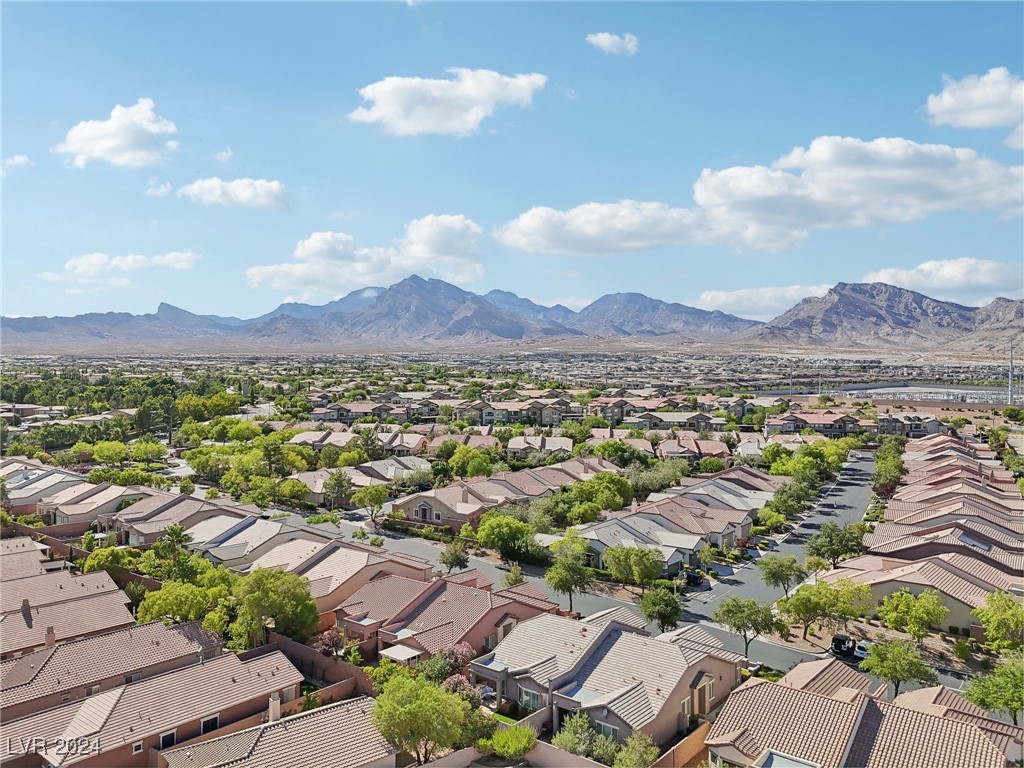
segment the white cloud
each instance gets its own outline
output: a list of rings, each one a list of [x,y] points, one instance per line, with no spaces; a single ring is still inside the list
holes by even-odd
[[[92,120],[80,122],[69,130],[64,141],[51,149],[55,153],[73,155],[74,166],[84,168],[90,160],[102,160],[113,165],[134,167],[155,165],[166,159],[169,153],[178,148],[178,142],[165,138],[178,132],[174,123],[156,114],[153,99],[141,98],[131,107],[115,106],[107,120]]]
[[[967,128],[979,128],[1015,126],[1005,142],[1008,146],[1019,149],[1024,147],[1024,80],[1014,75],[1005,67],[991,68],[985,75],[969,75],[958,81],[947,76],[943,77],[945,86],[940,93],[929,95],[926,107],[933,125],[948,125]]]
[[[586,35],[586,42],[607,54],[630,56],[635,55],[639,49],[639,43],[637,35],[626,33],[621,35],[605,32]]]
[[[229,144],[224,150],[215,154],[214,157],[218,162],[228,162],[233,156],[233,152]]]
[[[548,77],[537,73],[506,76],[494,71],[481,69],[453,68],[446,71],[454,77],[447,79],[436,79],[412,77],[388,77],[359,89],[359,95],[372,106],[361,106],[347,115],[354,122],[383,124],[388,133],[401,136],[436,134],[464,137],[477,132],[483,120],[493,116],[496,109],[503,105],[530,107],[535,93],[543,90]]]
[[[172,190],[172,186],[170,182],[160,183],[159,179],[155,177],[149,180],[145,195],[153,197],[164,197],[170,194]]]
[[[1024,269],[1019,262],[1015,264],[968,257],[954,259],[926,261],[912,268],[886,268],[869,273],[862,278],[866,282],[881,282],[918,291],[937,298],[953,296],[966,300],[972,296],[976,298],[990,296],[992,292],[1007,296],[1020,294],[1024,277]]]
[[[476,223],[462,215],[430,215],[407,224],[404,237],[391,246],[359,247],[350,235],[339,232],[316,232],[296,244],[291,262],[251,267],[245,271],[251,287],[266,285],[276,289],[297,292],[305,300],[321,295],[339,296],[366,285],[388,285],[412,274],[437,277],[456,284],[465,284],[477,279],[483,274],[476,242],[482,230]]]
[[[17,154],[3,159],[0,169],[0,176],[5,175],[10,168],[27,167],[34,165],[31,159],[26,154]]]
[[[729,291],[715,290],[704,291],[694,305],[707,310],[717,310],[747,318],[759,320],[769,320],[787,310],[805,298],[813,296],[818,297],[823,296],[832,286],[827,284],[813,285],[769,286],[757,288],[733,290]]]
[[[85,293],[89,288],[127,287],[131,285],[130,280],[122,274],[152,267],[163,267],[180,270],[191,269],[200,258],[195,252],[188,250],[171,252],[153,256],[130,254],[119,256],[113,256],[100,252],[96,252],[74,257],[66,261],[62,272],[44,272],[36,274],[40,279],[50,282],[62,282],[70,285],[66,292],[72,294]]]
[[[693,209],[673,208],[663,203],[623,200],[616,203],[588,203],[566,211],[543,207],[532,208],[498,229],[495,236],[505,244],[530,252],[565,253],[571,254],[608,253],[641,250],[692,239],[701,229],[700,213]]]
[[[177,196],[186,198],[196,203],[208,205],[214,204],[232,206],[287,208],[288,203],[283,184],[279,181],[270,181],[263,179],[242,178],[230,181],[224,181],[217,177],[201,179],[177,189]]]
[[[1019,215],[1024,201],[1024,167],[1007,166],[978,155],[974,150],[940,145],[919,144],[902,138],[882,138],[871,141],[839,137],[818,137],[807,148],[798,147],[769,166],[737,166],[718,171],[705,169],[693,186],[695,208],[674,208],[660,202],[590,203],[565,211],[542,207],[531,209],[498,229],[496,235],[502,242],[532,252],[567,253],[608,253],[650,248],[672,243],[717,242],[774,251],[791,246],[808,236],[812,229],[863,227],[918,221],[938,212],[993,210],[1005,217]]]

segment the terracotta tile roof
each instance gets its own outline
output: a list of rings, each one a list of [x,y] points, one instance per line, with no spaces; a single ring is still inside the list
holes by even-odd
[[[372,581],[359,589],[338,609],[344,616],[366,616],[373,621],[388,621],[432,586],[431,582],[422,582],[397,576],[389,575]]]
[[[57,642],[127,626],[134,624],[134,618],[127,607],[129,600],[121,590],[87,595],[70,602],[57,603],[31,608],[28,614],[19,609],[0,615],[0,653],[4,654],[39,647],[44,644],[48,627],[53,626]],[[9,586],[10,582],[5,582],[4,587]]]
[[[973,704],[960,694],[944,686],[941,685],[907,691],[898,695],[893,699],[893,703],[911,709],[928,712],[930,707],[938,706],[944,709],[954,710],[981,717],[988,717],[987,711]]]
[[[871,679],[857,671],[838,659],[826,659],[817,661],[810,661],[799,664],[778,681],[780,685],[826,696],[832,696],[841,688],[853,689],[873,695],[879,695],[885,692],[885,685],[881,685],[874,692],[870,690],[873,684]]]
[[[20,536],[7,539],[0,539],[0,557],[27,552],[31,552],[36,554],[40,554],[40,550],[36,546],[34,541],[29,536]]]
[[[199,654],[221,647],[220,638],[201,629],[201,622],[197,621],[170,627],[154,622],[64,643],[0,663],[0,708],[22,703],[34,698],[89,685],[113,676],[129,674],[147,667],[180,658],[198,662]]]
[[[169,768],[358,768],[377,762],[394,753],[396,749],[383,738],[371,719],[374,703],[373,698],[361,697],[325,706],[232,734],[193,745],[162,752]]]
[[[0,579],[5,584],[28,577],[39,576],[45,572],[43,565],[46,558],[38,549],[11,552],[0,557]]]
[[[855,733],[860,705],[779,685],[757,678],[752,678],[731,692],[705,739],[709,747],[732,745],[753,761],[769,748],[819,765],[823,768],[841,768],[845,750]]]
[[[256,698],[269,697],[272,692],[298,684],[303,678],[282,653],[276,651],[244,662],[233,654],[226,654],[203,664],[181,669],[124,686],[49,710],[0,725],[0,759],[16,754],[17,745],[34,737],[45,739],[47,744],[55,744],[58,738],[84,737],[99,745],[100,753],[173,729],[177,726]],[[86,759],[96,759],[95,752],[83,755],[59,755],[47,752],[43,756],[53,766],[64,766]]]
[[[74,576],[68,571],[56,571],[48,573],[4,583],[0,593],[0,614],[22,609],[23,601],[27,599],[32,608],[40,606],[71,601],[106,592],[114,592],[119,589],[105,570]]]
[[[518,624],[498,645],[494,652],[494,661],[507,667],[511,671],[530,670],[530,676],[539,683],[546,684],[552,679],[567,671],[581,659],[602,635],[601,628],[568,618],[550,614],[543,614]]]
[[[483,574],[478,570],[474,568],[445,576],[445,580],[451,583],[464,585],[477,588],[482,590],[491,588],[494,582]]]
[[[976,726],[875,700],[866,700],[862,717],[845,765],[870,768],[955,768],[968,765],[972,768],[1003,768],[1006,759],[1004,753]]]

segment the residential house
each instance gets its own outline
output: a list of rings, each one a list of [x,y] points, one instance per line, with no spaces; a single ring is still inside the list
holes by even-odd
[[[138,486],[126,487],[104,482],[99,484],[81,483],[70,487],[41,501],[37,505],[36,513],[45,521],[55,525],[95,522],[101,514],[114,514],[123,505],[140,500],[150,494],[150,490]]]
[[[49,467],[37,468],[27,463],[21,463],[20,469],[16,465],[9,465],[10,474],[5,474],[7,495],[10,505],[10,513],[14,516],[35,513],[39,503],[67,489],[82,483],[83,479],[81,475],[58,468]]]
[[[58,768],[73,765],[85,768],[143,768],[154,763],[151,750],[164,750],[204,734],[215,734],[218,729],[271,709],[271,699],[286,703],[297,697],[303,676],[280,651],[276,651],[245,661],[235,654],[222,655],[207,661],[128,684],[15,720],[5,720],[0,727],[0,762],[54,766]],[[88,749],[61,749],[61,739],[89,745]]]
[[[150,490],[145,498],[121,510],[102,513],[96,518],[100,532],[114,533],[119,544],[135,547],[150,545],[162,536],[169,525],[178,525],[188,528],[211,517],[220,516],[230,516],[241,519],[247,516],[245,512],[221,501],[208,501],[192,496]]]
[[[398,750],[383,737],[371,718],[375,701],[365,695],[277,719],[272,713],[268,722],[241,731],[161,752],[159,766],[163,768],[279,768],[395,768]]]
[[[0,660],[17,657],[34,650],[63,642],[99,634],[132,625],[134,618],[128,608],[129,600],[104,570],[73,577],[67,570],[2,581],[0,591]]]
[[[720,548],[724,546],[733,547],[740,541],[749,538],[755,515],[749,510],[737,509],[720,504],[708,503],[707,497],[691,497],[683,495],[650,498],[646,503],[637,505],[616,517],[628,523],[638,524],[633,521],[643,519],[655,523],[667,531],[698,537],[700,541],[694,541],[694,554],[706,544]],[[689,556],[684,563],[695,564]]]
[[[467,446],[475,450],[490,449],[501,449],[501,444],[497,437],[491,435],[469,434],[447,434],[434,437],[428,444],[426,452],[430,456],[436,456],[441,445],[447,442],[453,442],[458,446]]]
[[[705,536],[676,531],[649,517],[620,517],[574,526],[569,528],[587,541],[588,549],[586,555],[588,566],[596,568],[606,568],[604,557],[605,551],[611,547],[641,548],[654,550],[663,562],[663,576],[675,575],[686,565],[696,565],[696,553],[708,543]],[[545,546],[550,546],[564,538],[559,535],[537,534],[537,541]]]
[[[770,435],[778,433],[786,434],[799,433],[809,429],[828,438],[840,438],[857,434],[865,430],[867,425],[862,425],[857,417],[831,410],[820,411],[798,411],[770,417],[765,422],[765,434]]]
[[[363,642],[376,638],[380,655],[413,665],[457,643],[466,642],[480,654],[501,642],[518,623],[542,614],[556,612],[559,607],[530,585],[524,584],[492,592],[490,582],[475,572],[465,572],[426,583],[391,575],[372,581],[357,591],[337,609],[338,624],[348,638]]]
[[[29,577],[38,576],[46,572],[51,548],[26,536],[20,536],[8,539],[0,539],[0,576],[4,583],[18,579]]]
[[[938,766],[971,766],[975,768],[1004,768],[1007,761],[1002,725],[969,711],[952,718],[880,698],[885,686],[872,693],[869,682],[850,681],[854,671],[840,668],[840,662],[830,661],[823,671],[819,661],[810,675],[799,666],[776,683],[760,678],[751,678],[733,692],[713,723],[705,739],[711,765],[720,768],[724,766],[786,766],[790,768],[934,768]],[[827,679],[835,674],[837,681]]]
[[[169,627],[157,621],[54,645],[0,663],[0,709],[5,720],[12,720],[179,668],[207,661],[221,653],[222,642],[219,636],[202,630],[199,620]]]
[[[879,435],[899,435],[908,437],[913,439],[936,434],[948,434],[948,427],[936,418],[933,414],[916,412],[880,413],[876,416],[877,425],[877,431]]]
[[[579,712],[586,713],[596,731],[621,743],[636,731],[643,731],[658,744],[664,744],[689,727],[691,716],[706,715],[718,707],[740,680],[745,661],[742,655],[725,651],[717,640],[699,628],[651,639],[642,628],[642,620],[626,608],[614,608],[579,621],[560,616],[544,615],[518,625],[493,651],[471,662],[472,675],[495,689],[499,697],[516,701],[524,710],[545,710],[555,733],[566,716]]]
[[[880,605],[887,596],[904,590],[916,595],[930,589],[938,592],[940,602],[950,611],[942,625],[959,629],[977,625],[977,620],[971,612],[984,604],[988,595],[997,590],[1011,594],[1024,605],[1024,588],[1017,573],[1017,578],[971,555],[959,552],[936,555],[913,561],[901,560],[875,555],[867,555],[844,561],[835,569],[820,577],[820,581],[831,582],[847,579],[854,583],[868,586],[876,603]]]
[[[871,533],[865,535],[863,545],[868,553],[907,560],[918,560],[949,553],[966,554],[997,569],[1010,576],[1019,576],[1024,570],[1024,542],[1021,538],[1001,533],[998,529],[974,520],[961,520],[951,523],[926,526],[915,526],[887,523],[878,524]]]
[[[573,447],[571,438],[520,435],[513,437],[509,440],[506,451],[509,458],[523,460],[531,453],[539,453],[547,455],[560,451],[571,454]]]
[[[482,493],[471,483],[460,481],[448,486],[417,493],[395,500],[392,504],[392,510],[401,511],[407,520],[417,523],[449,527],[453,532],[458,532],[464,524],[468,523],[475,526],[484,512],[498,505],[500,500]]]

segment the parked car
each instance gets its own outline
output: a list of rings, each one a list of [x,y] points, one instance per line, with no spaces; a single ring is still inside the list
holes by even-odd
[[[858,642],[854,651],[854,656],[858,659],[863,659],[867,658],[869,650],[873,645],[872,641],[863,640]]]
[[[848,658],[852,656],[855,650],[856,644],[853,639],[846,635],[842,634],[837,634],[833,636],[831,643],[830,651],[833,655],[842,658]]]

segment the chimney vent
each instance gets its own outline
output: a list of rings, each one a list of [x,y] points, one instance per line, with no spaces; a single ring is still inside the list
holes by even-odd
[[[28,598],[23,598],[21,609],[23,613],[30,613],[31,609],[30,603]]]
[[[281,718],[281,702],[279,693],[276,691],[271,694],[269,705],[269,722],[278,722]]]
[[[53,626],[48,626],[46,630],[45,639],[45,647],[51,647],[56,644],[56,640],[55,631]]]

